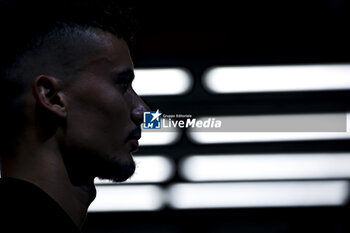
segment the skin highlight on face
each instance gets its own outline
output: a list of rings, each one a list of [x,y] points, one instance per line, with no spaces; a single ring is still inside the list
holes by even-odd
[[[148,108],[145,104],[132,88],[132,82],[134,78],[133,65],[126,42],[106,32],[100,32],[101,42],[103,45],[103,56],[92,57],[87,63],[79,74],[76,81],[68,87],[65,93],[69,107],[67,110],[67,123],[64,135],[64,157],[68,164],[78,164],[81,160],[80,170],[85,171],[81,167],[86,167],[86,176],[96,176],[100,178],[109,179],[116,181],[123,181],[130,177],[134,172],[135,166],[131,153],[138,148],[138,140],[141,136],[141,129],[142,113]]]

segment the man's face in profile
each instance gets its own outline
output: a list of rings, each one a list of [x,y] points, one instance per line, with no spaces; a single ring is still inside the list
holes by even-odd
[[[128,47],[126,42],[107,32],[98,31],[97,35],[99,36],[98,42],[101,47],[101,53],[88,59],[80,70],[77,78],[66,89],[65,93],[67,105],[67,122],[64,140],[65,149],[68,153],[65,156],[67,160],[76,164],[83,169],[87,169],[91,175],[118,181],[122,181],[128,178],[134,173],[135,165],[131,153],[138,148],[138,140],[141,135],[140,125],[142,120],[143,111],[147,110],[147,106],[133,90],[131,84],[134,77],[133,66]]]

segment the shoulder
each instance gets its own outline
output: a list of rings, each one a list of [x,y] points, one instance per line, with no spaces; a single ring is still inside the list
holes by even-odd
[[[0,203],[1,209],[0,216],[0,232],[4,233],[7,232],[22,232],[22,230],[29,232],[35,232],[39,233],[44,232],[80,232],[73,222],[60,206],[50,197],[43,191],[35,185],[25,181],[9,178],[0,178]]]
[[[11,205],[12,208],[17,207],[26,207],[26,205],[35,205],[38,200],[46,201],[46,195],[43,191],[33,184],[30,183],[23,180],[11,178],[0,178],[0,202],[5,206]]]

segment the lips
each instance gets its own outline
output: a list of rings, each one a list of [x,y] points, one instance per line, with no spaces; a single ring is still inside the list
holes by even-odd
[[[138,149],[139,145],[138,140],[134,139],[132,139],[128,141],[131,146],[131,152],[136,152]]]
[[[141,129],[140,127],[136,127],[136,128],[132,130],[129,134],[126,139],[126,141],[133,140],[139,140],[141,137]]]
[[[141,129],[140,127],[136,127],[135,129],[131,131],[126,139],[126,142],[130,144],[131,146],[131,151],[136,151],[138,149],[139,145],[138,141],[141,137]]]

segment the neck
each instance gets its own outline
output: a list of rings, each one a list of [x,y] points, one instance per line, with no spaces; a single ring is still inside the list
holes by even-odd
[[[15,178],[24,180],[34,184],[40,188],[55,200],[65,211],[71,218],[76,225],[81,228],[84,222],[87,212],[89,206],[95,197],[96,192],[93,178],[84,181],[84,184],[73,184],[70,180],[69,175],[57,145],[53,139],[49,139],[40,145],[32,140],[28,143],[20,143],[15,154],[3,158],[1,172],[2,170],[2,176]]]

